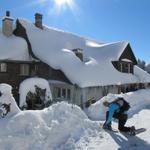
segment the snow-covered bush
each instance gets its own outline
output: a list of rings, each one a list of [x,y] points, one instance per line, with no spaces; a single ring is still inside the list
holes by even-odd
[[[20,107],[24,109],[40,109],[49,106],[51,102],[52,98],[49,83],[48,85],[48,81],[42,78],[37,78],[37,77],[35,78],[29,78],[23,81],[20,85],[19,94],[20,92]]]
[[[3,83],[1,84],[0,85],[0,118],[3,117],[4,117],[8,114],[15,114],[19,112],[20,110],[16,103],[16,102],[13,96],[12,95],[12,87],[10,85]]]

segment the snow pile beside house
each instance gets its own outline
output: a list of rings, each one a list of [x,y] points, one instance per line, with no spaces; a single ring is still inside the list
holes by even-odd
[[[0,137],[0,150],[42,150],[75,150],[82,149],[80,150],[89,149],[105,149],[107,150],[111,148],[114,149],[124,148],[125,149],[148,149],[150,141],[149,126],[149,110],[143,110],[137,114],[133,116],[133,118],[128,120],[128,125],[133,125],[133,123],[138,122],[137,127],[146,127],[147,131],[143,134],[140,134],[140,138],[134,136],[130,142],[121,133],[115,134],[109,134],[103,130],[99,128],[99,123],[103,123],[89,120],[87,116],[78,106],[69,104],[65,102],[60,102],[62,103],[57,103],[49,107],[42,110],[37,110],[19,111],[17,106],[12,109],[15,114],[10,116],[11,117],[0,118],[0,130],[1,128]],[[128,93],[122,96],[128,100],[133,101],[131,104],[137,109],[131,110],[131,114],[145,107],[150,105],[150,101],[146,97],[150,97],[150,90],[142,90],[132,93]],[[3,102],[8,102],[8,103],[13,101],[11,94],[11,87],[2,83],[0,86],[1,92],[5,94],[0,100]],[[113,99],[118,95],[110,95],[106,98]],[[120,138],[122,142],[116,139]],[[140,102],[144,102],[142,106]],[[114,123],[116,128],[117,124]],[[142,124],[144,121],[144,125]],[[143,99],[143,101],[140,100]]]
[[[118,60],[120,56],[129,43],[127,42],[121,42],[101,44],[99,43],[91,44],[93,41],[65,32],[54,29],[49,28],[44,26],[43,31],[30,22],[19,18],[19,21],[25,28],[29,39],[32,46],[32,49],[35,55],[44,62],[55,69],[59,69],[65,73],[65,74],[73,84],[76,84],[81,87],[97,86],[108,85],[114,85],[128,83],[135,83],[140,82],[138,77],[130,73],[130,74],[126,73],[122,73],[116,70],[111,62]],[[72,50],[78,48],[83,49],[83,54],[84,60],[82,61],[76,56]],[[150,77],[146,78],[147,82],[150,81]],[[110,79],[110,73],[114,77]],[[84,61],[85,59],[90,61]]]
[[[26,104],[26,97],[29,91],[30,92],[35,93],[36,87],[36,86],[42,89],[46,89],[45,98],[44,97],[45,102],[52,100],[52,96],[50,88],[48,81],[42,78],[35,77],[33,78],[29,78],[24,80],[20,85],[19,91],[20,95],[20,107],[25,106]]]
[[[131,107],[128,113],[129,113],[129,117],[130,117],[134,114],[139,112],[140,110],[146,108],[144,107],[150,106],[150,89],[145,90],[143,89],[144,90],[140,90],[133,92],[131,92],[123,94],[109,94],[98,101],[94,104],[89,107],[87,111],[87,115],[88,115],[90,119],[95,120],[105,120],[105,116],[107,109],[107,108],[103,106],[103,102],[105,101],[109,101],[110,102],[114,100],[114,99],[118,97],[122,97],[130,103]]]
[[[25,60],[29,60],[29,57],[27,44],[26,42],[23,38],[17,37],[13,35],[9,37],[4,36],[1,30],[0,31],[0,59],[3,60],[23,60],[21,61]]]
[[[1,85],[0,83],[0,118],[3,117],[5,117],[7,115],[12,115],[17,113],[20,112],[20,109],[19,109],[13,96],[12,95],[12,87],[10,85],[2,83]]]
[[[29,111],[22,111],[8,120],[3,121],[1,118],[0,122],[0,126],[1,130],[0,135],[0,149],[3,150],[7,149],[16,150],[38,150],[36,149],[51,150],[57,149],[62,150],[67,150],[74,149],[76,141],[77,141],[86,134],[87,138],[89,133],[90,134],[94,131],[98,130],[98,124],[94,123],[90,121],[82,110],[77,106],[73,106],[64,102],[63,102],[52,105],[51,107],[50,107],[43,110]]]

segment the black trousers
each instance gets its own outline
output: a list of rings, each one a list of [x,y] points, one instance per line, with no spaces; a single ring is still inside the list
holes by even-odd
[[[130,131],[130,127],[126,127],[125,124],[128,118],[128,115],[126,114],[119,113],[115,112],[113,116],[113,118],[118,119],[118,129],[121,131],[125,132],[129,132]],[[109,115],[109,111],[107,111],[106,116],[106,122],[107,120]]]

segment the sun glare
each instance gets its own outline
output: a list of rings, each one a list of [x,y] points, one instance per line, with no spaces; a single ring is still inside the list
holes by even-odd
[[[73,0],[54,0],[57,6],[58,5],[60,7],[65,5],[70,6],[72,5]]]

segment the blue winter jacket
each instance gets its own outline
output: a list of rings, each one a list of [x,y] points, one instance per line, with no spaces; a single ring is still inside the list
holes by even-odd
[[[109,113],[108,118],[106,122],[107,124],[111,123],[113,116],[114,112],[119,112],[120,108],[120,105],[116,103],[111,103],[109,106]],[[127,112],[124,112],[125,115]]]

